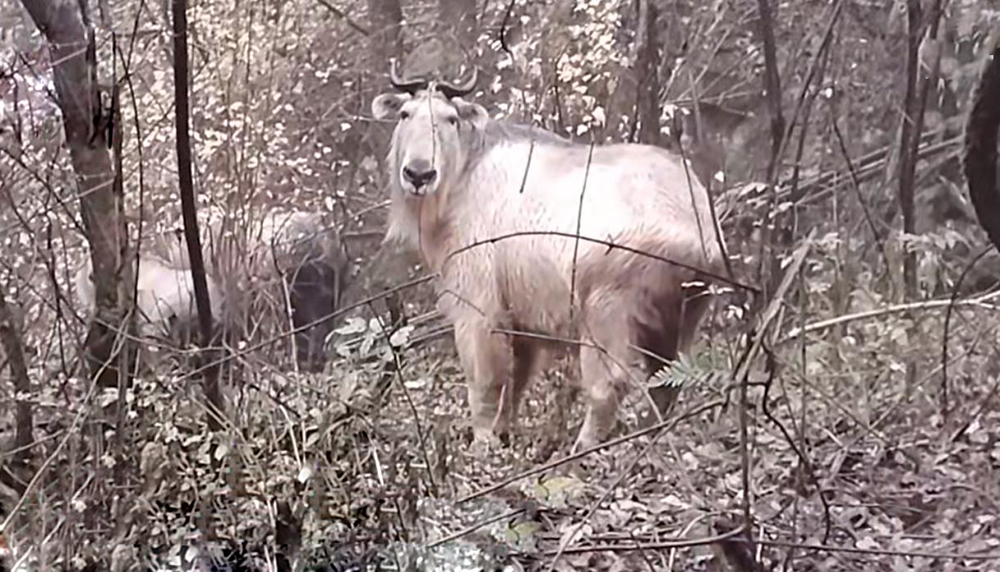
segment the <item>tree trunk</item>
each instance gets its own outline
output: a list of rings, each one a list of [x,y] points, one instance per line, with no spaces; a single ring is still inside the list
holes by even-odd
[[[661,141],[660,122],[661,109],[660,102],[660,84],[658,70],[660,58],[660,44],[657,32],[658,9],[652,0],[638,0],[638,14],[636,26],[636,48],[634,74],[636,85],[636,119],[633,123],[633,131],[638,124],[637,142],[659,146]]]
[[[390,89],[389,72],[391,59],[399,57],[402,51],[401,33],[402,11],[399,0],[367,0],[370,35],[368,39],[370,62],[365,78],[364,87],[360,93],[363,114],[370,115],[370,104],[377,94]],[[366,156],[374,157],[377,163],[378,187],[385,194],[387,188],[386,159],[393,126],[376,120],[368,123],[359,151],[358,160]],[[374,274],[370,274],[369,291],[386,290],[392,283],[405,275],[405,269],[397,268],[398,272],[386,272],[383,264],[377,263],[372,267],[378,269]],[[384,244],[375,256],[376,261],[390,259],[399,254],[396,247]],[[388,197],[382,194],[377,197],[367,197],[383,199]],[[389,299],[386,304],[393,304],[397,300]]]
[[[776,20],[774,11],[769,0],[758,0],[759,22],[758,31],[763,48],[765,63],[764,84],[765,100],[770,121],[771,151],[766,173],[766,181],[772,195],[771,212],[778,208],[776,184],[783,152],[786,126],[782,110],[782,96],[774,28]],[[779,222],[774,225],[763,225],[761,246],[758,263],[758,273],[763,295],[757,299],[762,303],[769,299],[777,286],[781,275],[781,256],[777,255],[790,247],[792,240],[792,225]],[[788,213],[784,213],[781,217],[787,217]],[[770,254],[765,251],[771,249]]]
[[[369,49],[371,60],[369,79],[361,93],[363,113],[368,114],[370,104],[375,95],[389,87],[388,74],[391,59],[398,57],[402,50],[400,31],[402,20],[402,12],[399,0],[368,0],[370,26]],[[384,159],[391,133],[389,126],[373,121],[366,133],[365,140],[368,152],[374,155],[378,163],[380,175],[384,176]]]
[[[923,128],[924,116],[931,84],[936,81],[937,69],[924,69],[920,58],[924,43],[929,45],[937,42],[937,32],[940,19],[942,4],[941,0],[936,0],[925,19],[920,0],[909,0],[907,7],[908,22],[907,83],[903,109],[905,114],[902,122],[900,139],[901,149],[900,158],[899,191],[900,209],[902,214],[904,235],[912,235],[915,231],[914,202],[919,145]],[[917,295],[916,253],[908,251],[904,253],[904,291],[907,299],[915,299]],[[937,62],[923,62],[935,67]],[[925,36],[924,42],[920,41]]]
[[[994,246],[1000,251],[1000,190],[997,179],[998,130],[1000,126],[1000,28],[994,34],[987,48],[988,52],[979,81],[975,89],[967,121],[964,145],[964,170],[968,183],[970,196],[980,224],[987,233]]]
[[[87,3],[68,0],[22,0],[25,8],[49,44],[57,100],[62,112],[66,139],[77,180],[83,224],[89,240],[95,292],[95,314],[86,338],[84,352],[93,380],[104,387],[118,387],[119,355],[126,358],[121,374],[127,376],[131,361],[132,347],[125,336],[119,343],[119,325],[124,323],[126,299],[118,292],[118,278],[127,245],[127,236],[120,197],[115,196],[113,189],[114,170],[112,166],[96,77],[96,52],[93,34],[85,9]]]
[[[771,157],[768,164],[767,175],[767,183],[773,187],[776,178],[782,149],[785,129],[785,122],[782,112],[782,98],[774,29],[775,18],[769,0],[758,0],[760,27],[759,31],[764,52],[765,63],[764,87],[766,94],[766,100],[770,117],[771,145]]]
[[[438,11],[438,21],[439,29],[447,34],[453,34],[464,50],[473,51],[477,37],[478,13],[476,0],[439,0]]]
[[[902,215],[903,233],[907,235],[913,234],[914,220],[914,191],[916,162],[915,149],[910,149],[914,131],[919,138],[919,127],[916,123],[919,102],[918,91],[918,53],[920,40],[921,12],[920,0],[908,0],[907,9],[908,29],[906,63],[906,88],[903,104],[903,115],[900,131],[900,165],[898,198]],[[912,300],[917,295],[915,253],[904,252],[903,282],[905,299]]]
[[[22,334],[18,323],[6,302],[4,287],[0,284],[0,343],[3,347],[6,360],[10,368],[15,394],[26,394],[30,392],[31,386],[24,354],[22,342]],[[15,432],[13,446],[15,452],[12,458],[17,467],[22,468],[27,465],[29,448],[33,440],[33,420],[31,403],[24,399],[17,399],[15,410]]]
[[[599,140],[609,137],[613,140],[625,139],[630,142],[639,142],[657,145],[665,143],[660,133],[660,79],[659,75],[661,42],[659,31],[655,28],[658,12],[654,0],[630,0],[621,4],[619,12],[622,23],[615,38],[616,48],[626,55],[627,64],[616,62],[612,63],[612,79],[608,84],[608,96],[604,104],[607,123],[591,133]]]
[[[213,342],[213,320],[196,213],[195,192],[193,186],[191,148],[189,129],[188,66],[186,0],[173,0],[172,8],[174,40],[174,68],[176,123],[179,184],[185,239],[193,284],[203,350],[200,357],[207,362],[203,364],[203,390],[209,405],[208,427],[214,431],[221,430],[224,405],[219,385],[220,368],[214,352],[208,351]]]
[[[374,62],[374,69],[377,77],[386,77],[390,58],[398,56],[402,50],[401,39],[402,8],[399,0],[368,0],[368,5],[370,24],[370,47]]]

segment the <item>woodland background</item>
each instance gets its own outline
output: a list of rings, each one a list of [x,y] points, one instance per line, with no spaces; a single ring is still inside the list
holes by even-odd
[[[469,0],[191,0],[187,9],[193,187],[198,210],[222,209],[251,218],[276,207],[324,212],[339,229],[352,257],[352,285],[324,373],[306,374],[291,368],[285,339],[238,353],[215,398],[204,390],[193,347],[160,346],[155,366],[129,379],[90,374],[82,347],[113,353],[106,334],[78,317],[69,277],[91,247],[113,267],[118,256],[109,228],[136,242],[180,227],[172,5],[164,0],[29,0],[0,4],[0,431],[0,566],[20,570],[208,569],[209,558],[258,570],[468,569],[637,570],[996,570],[1000,559],[1000,367],[995,283],[1000,265],[969,203],[961,161],[966,115],[1000,7],[977,0],[554,0],[550,2]],[[368,107],[373,96],[388,89],[389,59],[399,57],[406,74],[455,77],[471,63],[480,67],[479,101],[493,113],[585,141],[644,141],[682,152],[714,195],[737,276],[762,292],[723,291],[693,353],[662,377],[686,387],[673,425],[557,467],[526,473],[564,455],[580,414],[557,373],[533,388],[515,444],[489,460],[468,455],[463,376],[420,269],[380,244],[387,197],[382,167],[391,127],[374,123]],[[75,42],[49,47],[33,12],[53,18],[46,35],[78,32]],[[213,399],[225,400],[223,422],[207,414]],[[122,308],[111,293],[109,323]]]

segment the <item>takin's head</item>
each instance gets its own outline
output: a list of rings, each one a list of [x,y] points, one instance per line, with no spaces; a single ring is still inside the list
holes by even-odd
[[[461,97],[473,91],[479,73],[474,69],[466,84],[454,86],[443,82],[430,83],[424,80],[403,82],[398,79],[394,64],[391,71],[392,84],[400,93],[383,93],[372,100],[372,113],[376,119],[397,121],[388,158],[392,188],[409,196],[429,196],[439,189],[446,188],[461,175],[474,142],[474,130],[481,130],[489,119],[487,111],[480,105],[464,101]]]

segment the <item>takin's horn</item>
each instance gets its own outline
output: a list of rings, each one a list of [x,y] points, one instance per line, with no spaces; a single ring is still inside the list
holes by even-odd
[[[478,80],[478,67],[473,67],[470,77],[463,84],[457,85],[453,85],[440,80],[437,85],[437,90],[449,99],[466,95],[472,92],[475,87]]]
[[[427,88],[428,84],[427,80],[420,80],[404,81],[398,76],[397,67],[397,61],[393,58],[390,69],[390,80],[393,87],[403,92],[405,92],[411,95],[415,95],[417,91]]]

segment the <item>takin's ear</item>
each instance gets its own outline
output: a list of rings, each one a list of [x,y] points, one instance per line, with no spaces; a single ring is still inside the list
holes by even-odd
[[[476,103],[467,102],[458,97],[451,99],[461,119],[470,123],[477,129],[482,129],[485,125],[489,118],[488,113],[484,107]]]
[[[371,109],[372,113],[375,118],[380,120],[391,119],[396,119],[399,112],[403,104],[410,99],[411,95],[403,93],[384,93],[377,96],[372,100]]]

